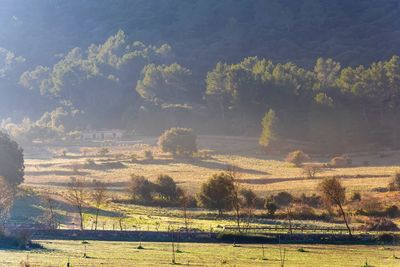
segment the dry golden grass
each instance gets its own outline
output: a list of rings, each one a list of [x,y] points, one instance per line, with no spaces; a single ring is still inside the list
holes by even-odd
[[[322,172],[317,174],[317,179],[308,180],[303,170],[283,161],[284,156],[275,156],[267,155],[258,147],[256,138],[221,137],[211,136],[199,136],[199,148],[212,150],[211,158],[205,159],[196,158],[192,159],[173,159],[168,155],[162,153],[155,147],[148,145],[157,143],[155,139],[142,139],[148,144],[111,147],[109,155],[102,157],[95,156],[96,148],[92,148],[88,156],[84,157],[80,154],[79,149],[75,149],[75,153],[69,153],[67,158],[38,159],[27,159],[25,184],[38,186],[64,184],[69,181],[70,177],[82,176],[89,181],[94,179],[112,183],[128,181],[131,174],[143,175],[153,180],[160,174],[167,174],[171,176],[184,188],[193,194],[198,190],[201,184],[209,178],[212,174],[223,171],[230,165],[235,165],[240,168],[240,177],[244,186],[252,188],[261,195],[284,190],[300,193],[314,191],[320,178],[328,176],[347,176],[343,179],[345,185],[349,187],[348,191],[368,191],[374,188],[386,186],[390,175],[400,168],[396,165],[400,158],[400,153],[391,153],[371,155],[352,155],[354,167],[344,168],[325,168]],[[109,162],[121,162],[125,168],[107,169],[86,169],[78,166],[83,165],[88,158],[92,159],[98,164]],[[143,150],[153,150],[155,157],[154,161],[144,161]],[[312,158],[316,162],[327,162],[330,158]],[[359,166],[366,161],[370,163],[369,167]],[[131,154],[137,158],[137,162],[131,162]]]

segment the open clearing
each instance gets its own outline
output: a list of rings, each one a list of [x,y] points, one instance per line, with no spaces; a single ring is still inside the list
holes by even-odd
[[[33,187],[36,193],[51,187],[57,204],[57,213],[62,218],[61,227],[71,228],[71,223],[77,220],[75,211],[63,198],[70,177],[82,177],[87,181],[98,180],[108,183],[111,198],[127,198],[125,187],[132,174],[142,175],[154,181],[159,174],[169,174],[177,183],[191,194],[196,194],[200,187],[211,175],[225,170],[231,165],[236,165],[239,169],[242,186],[253,189],[261,198],[282,191],[287,191],[298,196],[302,193],[310,194],[315,193],[317,185],[324,176],[343,176],[342,180],[349,197],[353,192],[368,193],[375,189],[387,187],[391,175],[399,169],[400,151],[388,151],[376,153],[361,153],[351,155],[353,163],[351,168],[326,168],[313,179],[307,178],[302,169],[294,166],[284,161],[284,156],[269,155],[260,149],[257,138],[209,136],[199,136],[198,141],[200,150],[207,150],[207,157],[188,159],[174,159],[170,156],[159,151],[155,146],[156,138],[139,138],[141,144],[129,144],[108,146],[110,153],[102,156],[96,155],[101,146],[86,148],[90,152],[85,155],[81,153],[82,147],[39,147],[26,149],[26,168],[25,185]],[[118,228],[118,217],[124,217],[124,227],[132,229],[166,230],[170,227],[177,228],[182,227],[183,220],[180,209],[147,207],[111,202],[100,214],[99,220],[101,228],[108,229]],[[217,218],[215,213],[202,210],[191,210],[189,214],[192,228],[207,230],[223,225],[232,224],[233,219]],[[39,200],[34,197],[28,197],[16,203],[18,214],[14,214],[18,221],[22,221],[26,218],[39,216],[43,209]],[[398,196],[396,192],[372,193],[381,200],[383,205],[393,205]],[[321,163],[328,162],[332,156],[312,156],[312,161]],[[93,226],[93,211],[88,210],[85,217],[87,227]],[[151,150],[154,155],[154,160],[145,160],[144,150]],[[55,152],[64,149],[68,151],[67,157],[54,156]],[[95,168],[84,167],[89,159],[96,163]],[[325,224],[322,222],[306,222],[315,225]],[[370,166],[364,166],[367,160]]]
[[[208,158],[180,159],[174,159],[167,155],[159,152],[156,148],[148,146],[156,143],[155,139],[142,139],[145,145],[139,146],[131,145],[111,147],[109,155],[102,157],[92,155],[82,156],[77,148],[71,149],[70,157],[60,158],[36,159],[28,154],[26,162],[26,175],[25,184],[37,186],[63,186],[73,176],[82,176],[89,181],[96,179],[113,184],[117,183],[122,184],[127,182],[131,174],[143,175],[154,181],[159,174],[167,174],[171,176],[184,188],[193,194],[197,192],[201,184],[209,178],[212,174],[226,170],[228,166],[234,165],[239,168],[243,185],[252,188],[261,195],[282,191],[294,192],[298,194],[304,192],[308,193],[314,191],[320,177],[339,175],[345,176],[344,183],[348,188],[348,192],[357,191],[368,191],[374,188],[387,186],[390,175],[399,170],[400,152],[384,152],[366,155],[362,154],[352,155],[353,167],[341,168],[326,168],[318,174],[316,179],[308,179],[301,168],[297,168],[283,161],[284,156],[267,155],[259,148],[257,138],[220,137],[216,136],[199,136],[199,148],[210,150]],[[91,169],[79,168],[76,173],[77,166],[81,166],[88,158],[93,159],[96,163],[103,164],[116,162],[121,163],[118,167],[113,168]],[[152,149],[156,159],[150,161],[143,160],[143,147]],[[319,156],[311,159],[317,162],[329,162],[329,157]],[[129,161],[132,154],[137,158],[137,162]],[[367,160],[370,166],[361,166]]]
[[[139,243],[121,242],[110,242],[90,241],[87,245],[87,258],[83,258],[84,246],[81,241],[39,241],[46,249],[26,252],[18,251],[0,251],[0,266],[18,266],[21,261],[28,258],[31,266],[66,266],[69,258],[72,266],[170,266],[172,258],[171,243],[142,243],[143,249],[137,249]],[[286,259],[285,266],[364,266],[366,259],[371,266],[400,266],[400,260],[392,255],[396,252],[393,247],[363,246],[304,245],[282,245],[282,251],[286,248]],[[261,245],[242,245],[235,247],[228,244],[213,244],[185,243],[178,246],[180,253],[175,253],[177,265],[190,266],[280,266],[279,245],[265,245],[265,259],[263,260]],[[304,252],[299,251],[302,247]]]

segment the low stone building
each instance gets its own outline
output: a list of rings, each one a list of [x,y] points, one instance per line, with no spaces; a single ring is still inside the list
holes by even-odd
[[[123,137],[124,133],[124,131],[116,129],[113,129],[109,130],[93,130],[87,131],[82,134],[84,140],[119,140]]]

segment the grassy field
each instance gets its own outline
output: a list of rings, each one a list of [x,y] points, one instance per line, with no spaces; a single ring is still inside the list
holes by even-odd
[[[68,257],[72,266],[172,266],[172,243],[142,243],[143,249],[137,249],[139,243],[119,242],[109,242],[91,241],[86,246],[87,258],[83,258],[84,246],[80,241],[39,241],[46,248],[42,250],[35,250],[27,252],[15,251],[0,251],[0,266],[19,266],[20,261],[29,259],[31,266],[67,266]],[[364,266],[367,259],[369,266],[400,266],[400,260],[393,256],[398,252],[395,247],[359,246],[307,245],[303,246],[295,245],[281,245],[281,251],[286,250],[286,257],[285,266]],[[178,246],[179,252],[175,253],[176,265],[189,266],[280,266],[280,250],[278,245],[265,245],[264,259],[261,245],[246,245],[234,246],[227,244],[211,244],[183,243]]]
[[[154,181],[161,174],[167,174],[173,177],[178,184],[192,194],[196,194],[201,184],[207,180],[212,174],[226,170],[228,166],[235,165],[239,168],[242,187],[252,188],[261,198],[282,191],[288,191],[295,195],[315,193],[317,185],[323,177],[336,175],[345,176],[342,180],[349,197],[354,191],[369,195],[374,189],[387,187],[390,177],[395,171],[399,170],[400,152],[361,153],[351,155],[353,163],[351,168],[325,168],[313,179],[307,178],[302,169],[294,166],[284,161],[284,156],[269,155],[260,149],[256,138],[221,137],[213,136],[199,136],[198,141],[200,150],[207,150],[208,157],[188,159],[174,159],[170,156],[161,152],[155,147],[156,139],[142,139],[142,144],[109,146],[110,153],[102,157],[97,154],[101,147],[39,147],[26,149],[26,168],[25,185],[31,188],[37,194],[49,188],[53,191],[58,213],[62,219],[63,227],[70,227],[78,219],[75,210],[63,199],[66,183],[73,177],[83,177],[86,181],[99,180],[109,184],[109,195],[113,198],[128,198],[124,189],[132,174],[143,175]],[[110,229],[118,227],[120,217],[123,217],[123,225],[128,229],[139,228],[143,230],[178,228],[183,226],[182,212],[178,209],[145,207],[134,205],[111,203],[100,213],[100,228]],[[189,212],[192,227],[206,230],[215,229],[219,226],[233,223],[233,220],[217,218],[215,213],[207,211],[193,210]],[[39,216],[44,209],[39,199],[33,195],[17,201],[14,216],[22,220],[27,217]],[[382,193],[372,192],[381,200],[383,205],[392,205],[398,197],[397,193]],[[91,228],[94,215],[93,210],[87,210],[85,218],[87,227]],[[320,163],[329,162],[330,156],[313,156],[311,161]],[[144,150],[152,150],[155,160],[145,160]],[[95,162],[96,168],[84,167],[89,159]],[[60,151],[66,149],[68,152],[66,157],[59,157]],[[321,224],[321,222],[307,222],[307,224]],[[86,156],[81,152],[83,148],[87,151]],[[367,160],[370,166],[363,166]]]
[[[64,229],[78,226],[78,217],[76,211],[65,201],[66,183],[73,177],[82,177],[87,181],[98,180],[108,183],[110,198],[127,198],[125,187],[132,174],[143,175],[152,180],[156,179],[159,174],[167,174],[173,177],[178,184],[192,194],[196,193],[200,187],[212,174],[226,170],[229,165],[236,165],[239,169],[241,186],[253,189],[261,198],[282,191],[288,191],[295,195],[315,193],[317,185],[324,176],[343,176],[342,181],[347,188],[347,196],[357,191],[363,194],[372,194],[380,200],[383,206],[395,205],[399,198],[398,192],[376,192],[375,189],[387,187],[391,175],[399,170],[400,152],[386,152],[351,155],[353,162],[352,167],[342,168],[325,168],[313,179],[307,178],[302,169],[294,166],[284,161],[284,156],[267,155],[258,147],[256,138],[199,136],[199,148],[207,151],[208,156],[189,159],[174,159],[155,148],[156,139],[143,139],[140,145],[125,145],[108,147],[111,152],[104,156],[97,156],[100,147],[88,147],[86,156],[81,153],[82,147],[66,147],[68,152],[66,157],[60,157],[59,152],[63,147],[39,147],[26,149],[26,173],[24,186],[25,190],[15,203],[12,219],[16,221],[23,221],[29,218],[38,218],[42,215],[44,208],[39,196],[44,190],[51,189],[56,211]],[[69,257],[73,266],[154,266],[171,265],[171,244],[163,243],[144,243],[144,250],[137,249],[138,243],[110,242],[90,242],[87,246],[88,258],[83,258],[84,245],[77,241],[39,241],[46,249],[26,252],[9,250],[0,250],[0,266],[19,266],[20,261],[28,258],[31,266],[66,266]],[[303,247],[305,252],[300,251],[299,245],[285,245],[287,260],[285,266],[363,266],[367,258],[369,266],[400,266],[400,260],[393,256],[397,248],[372,246],[352,246],[308,245]],[[265,249],[266,259],[262,259],[262,250],[260,245],[243,245],[239,247],[223,244],[181,244],[179,248],[183,253],[176,253],[176,264],[190,266],[280,266],[279,245],[268,245]],[[119,229],[120,221],[124,229],[159,230],[177,229],[184,226],[181,209],[175,208],[147,207],[110,201],[108,205],[102,207],[99,219],[99,229]],[[188,210],[190,221],[190,227],[205,230],[219,230],[222,226],[235,224],[233,217],[217,217],[216,212],[199,209]],[[88,207],[85,213],[85,229],[91,229],[93,224],[94,210]],[[294,223],[321,226],[336,226],[333,222],[310,221],[294,221]],[[254,218],[251,224],[279,223],[279,221],[262,218]],[[320,163],[329,162],[330,156],[314,156],[311,161]],[[144,150],[151,150],[154,155],[154,160],[145,160]],[[94,160],[96,168],[87,167],[88,160]],[[353,226],[361,221],[359,219],[352,222]],[[370,166],[364,166],[367,160]],[[336,225],[342,224],[340,219]],[[258,214],[266,212],[259,210]]]
[[[257,146],[257,139],[199,136],[199,148],[209,150],[210,157],[203,159],[199,158],[189,159],[173,159],[168,155],[162,153],[156,148],[149,146],[156,143],[154,139],[147,139],[143,140],[148,145],[117,146],[110,149],[110,155],[103,157],[99,157],[91,155],[82,156],[77,148],[68,148],[70,157],[64,158],[51,158],[39,159],[28,155],[26,162],[26,176],[25,181],[26,185],[43,186],[61,186],[67,182],[71,176],[81,176],[90,181],[95,179],[111,183],[120,183],[127,182],[131,174],[143,175],[153,180],[160,174],[167,174],[171,176],[184,188],[192,193],[196,193],[202,183],[213,174],[225,170],[230,165],[235,165],[239,168],[243,186],[250,187],[261,195],[272,193],[284,190],[298,193],[315,191],[316,185],[321,177],[336,175],[345,175],[344,184],[348,187],[348,191],[368,191],[374,188],[387,186],[390,175],[399,170],[400,152],[392,152],[352,155],[353,167],[343,168],[326,168],[317,175],[317,179],[308,179],[301,168],[297,168],[284,161],[284,156],[267,155]],[[83,165],[89,157],[99,164],[113,163],[117,162],[122,163],[118,168],[88,169],[81,167],[76,173],[77,166]],[[144,161],[143,156],[143,149],[151,149],[156,157],[153,161]],[[329,157],[318,156],[311,159],[317,162],[329,162]],[[369,161],[370,166],[361,166],[364,161]],[[130,162],[132,154],[138,162]],[[96,149],[92,148],[94,154]]]

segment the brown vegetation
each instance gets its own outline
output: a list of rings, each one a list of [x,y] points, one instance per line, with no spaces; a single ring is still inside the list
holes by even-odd
[[[302,151],[298,150],[297,150],[289,153],[286,157],[286,161],[295,165],[296,166],[301,166],[301,164],[310,159],[310,157]]]

